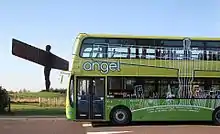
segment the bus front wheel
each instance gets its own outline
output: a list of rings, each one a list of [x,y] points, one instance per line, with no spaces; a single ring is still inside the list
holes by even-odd
[[[218,125],[219,127],[220,123],[220,107],[216,108],[213,112],[212,119],[213,117],[212,121],[213,120],[214,125]]]
[[[126,125],[130,123],[131,121],[131,113],[129,109],[125,107],[115,107],[111,112],[111,122],[116,125],[116,124],[119,125]]]

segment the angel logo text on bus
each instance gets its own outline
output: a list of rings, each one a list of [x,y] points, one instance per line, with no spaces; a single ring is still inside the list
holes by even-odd
[[[120,63],[119,61],[115,62],[109,62],[93,61],[85,61],[87,62],[83,63],[83,69],[87,71],[95,71],[96,69],[100,71],[100,72],[104,74],[108,74],[110,72],[108,71],[117,72],[115,71],[119,72],[120,70]]]

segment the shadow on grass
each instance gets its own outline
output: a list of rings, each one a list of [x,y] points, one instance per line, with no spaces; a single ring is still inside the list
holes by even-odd
[[[213,125],[212,121],[135,121],[137,122],[133,122],[128,125],[125,126],[144,126],[144,125],[151,126],[172,126],[170,125],[174,126],[173,125],[179,126],[177,125],[202,125],[211,126]],[[115,127],[122,127],[122,125],[118,125],[114,125],[109,122],[94,122],[92,123],[93,127],[108,127],[106,126]],[[126,125],[123,125],[124,126]]]

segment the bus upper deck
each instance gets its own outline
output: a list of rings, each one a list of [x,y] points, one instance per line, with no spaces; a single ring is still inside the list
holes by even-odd
[[[161,36],[128,36],[124,35],[92,34],[79,34],[76,40],[74,48],[73,71],[83,74],[84,71],[93,71],[98,68],[100,74],[106,74],[110,71],[115,75],[121,75],[119,74],[128,75],[158,76],[183,77],[190,77],[193,75],[196,77],[219,77],[220,75],[220,38],[187,38],[183,37]],[[88,75],[89,73],[85,73]]]

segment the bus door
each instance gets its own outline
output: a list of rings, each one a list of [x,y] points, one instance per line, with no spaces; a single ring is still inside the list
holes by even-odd
[[[77,103],[76,110],[76,119],[104,119],[104,103],[105,97],[104,99],[105,93],[105,78],[103,77],[77,77],[77,92],[76,105]]]

